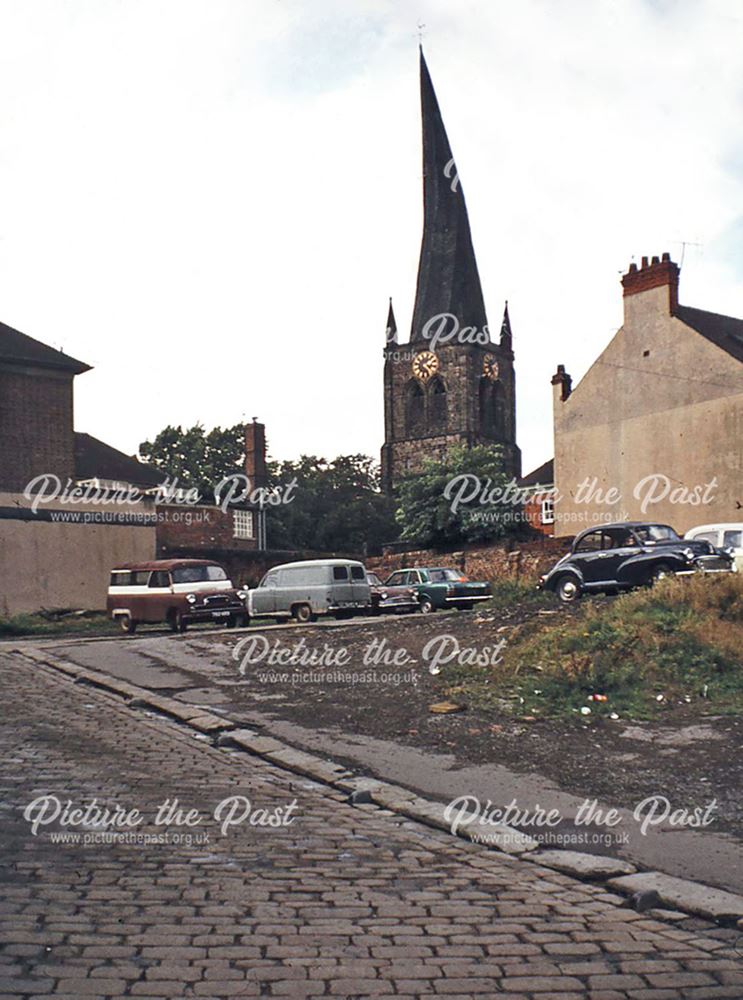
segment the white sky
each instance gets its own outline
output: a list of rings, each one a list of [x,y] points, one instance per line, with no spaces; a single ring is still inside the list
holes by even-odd
[[[130,453],[168,424],[223,426],[256,416],[266,423],[272,457],[378,451],[383,439],[382,355],[388,295],[392,295],[401,334],[409,331],[422,224],[421,160],[416,25],[425,21],[425,50],[464,188],[491,327],[498,330],[504,299],[508,298],[516,351],[519,442],[526,472],[552,455],[550,377],[559,361],[578,379],[621,323],[620,274],[633,257],[686,250],[680,300],[718,312],[743,316],[743,4],[733,0],[156,0],[0,0],[0,320],[96,366],[76,381],[76,426]]]

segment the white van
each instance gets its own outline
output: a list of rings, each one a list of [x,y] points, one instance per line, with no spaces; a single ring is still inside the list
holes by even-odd
[[[300,622],[312,621],[320,614],[332,614],[339,618],[349,617],[359,611],[371,609],[371,593],[365,568],[361,562],[342,559],[300,561],[277,566],[266,573],[258,587],[248,591],[246,603],[250,617],[291,617]]]
[[[734,557],[734,567],[737,572],[743,572],[743,522],[737,523],[727,523],[711,524],[696,526],[685,533],[685,539],[709,541],[713,545],[719,548],[732,550]]]

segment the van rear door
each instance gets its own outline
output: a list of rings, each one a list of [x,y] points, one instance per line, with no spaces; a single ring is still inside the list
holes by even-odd
[[[352,605],[353,601],[353,591],[350,577],[349,566],[345,565],[332,565],[332,592],[331,605],[337,607],[348,607]]]
[[[364,566],[360,564],[352,564],[350,568],[352,593],[352,599],[356,605],[369,606],[371,603],[371,593]]]

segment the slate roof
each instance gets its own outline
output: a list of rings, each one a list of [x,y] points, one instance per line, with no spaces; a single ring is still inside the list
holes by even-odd
[[[77,480],[99,479],[127,483],[144,489],[158,487],[167,477],[166,473],[110,446],[88,434],[76,432],[74,436],[75,442],[75,471]]]
[[[77,360],[5,324],[0,322],[0,363],[22,364],[69,372],[74,375],[89,371],[91,366]]]
[[[544,486],[550,486],[554,484],[554,459],[550,459],[542,465],[517,481],[519,487]]]
[[[743,363],[743,320],[687,306],[679,305],[673,314],[688,326],[694,329],[712,343],[724,350],[737,360]]]
[[[441,313],[448,312],[456,316],[461,327],[473,326],[480,330],[488,325],[463,191],[427,65],[421,48],[420,55],[420,74],[423,144],[424,225],[410,342],[425,340],[421,332],[427,321]]]

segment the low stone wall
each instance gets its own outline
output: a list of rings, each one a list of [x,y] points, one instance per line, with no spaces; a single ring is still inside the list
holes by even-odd
[[[383,579],[390,573],[398,569],[419,566],[452,566],[474,579],[494,580],[503,579],[529,582],[534,581],[568,550],[571,538],[543,538],[528,541],[472,546],[460,551],[443,553],[428,549],[413,550],[405,552],[386,552],[380,557],[372,557],[366,560],[367,569],[375,572]]]

